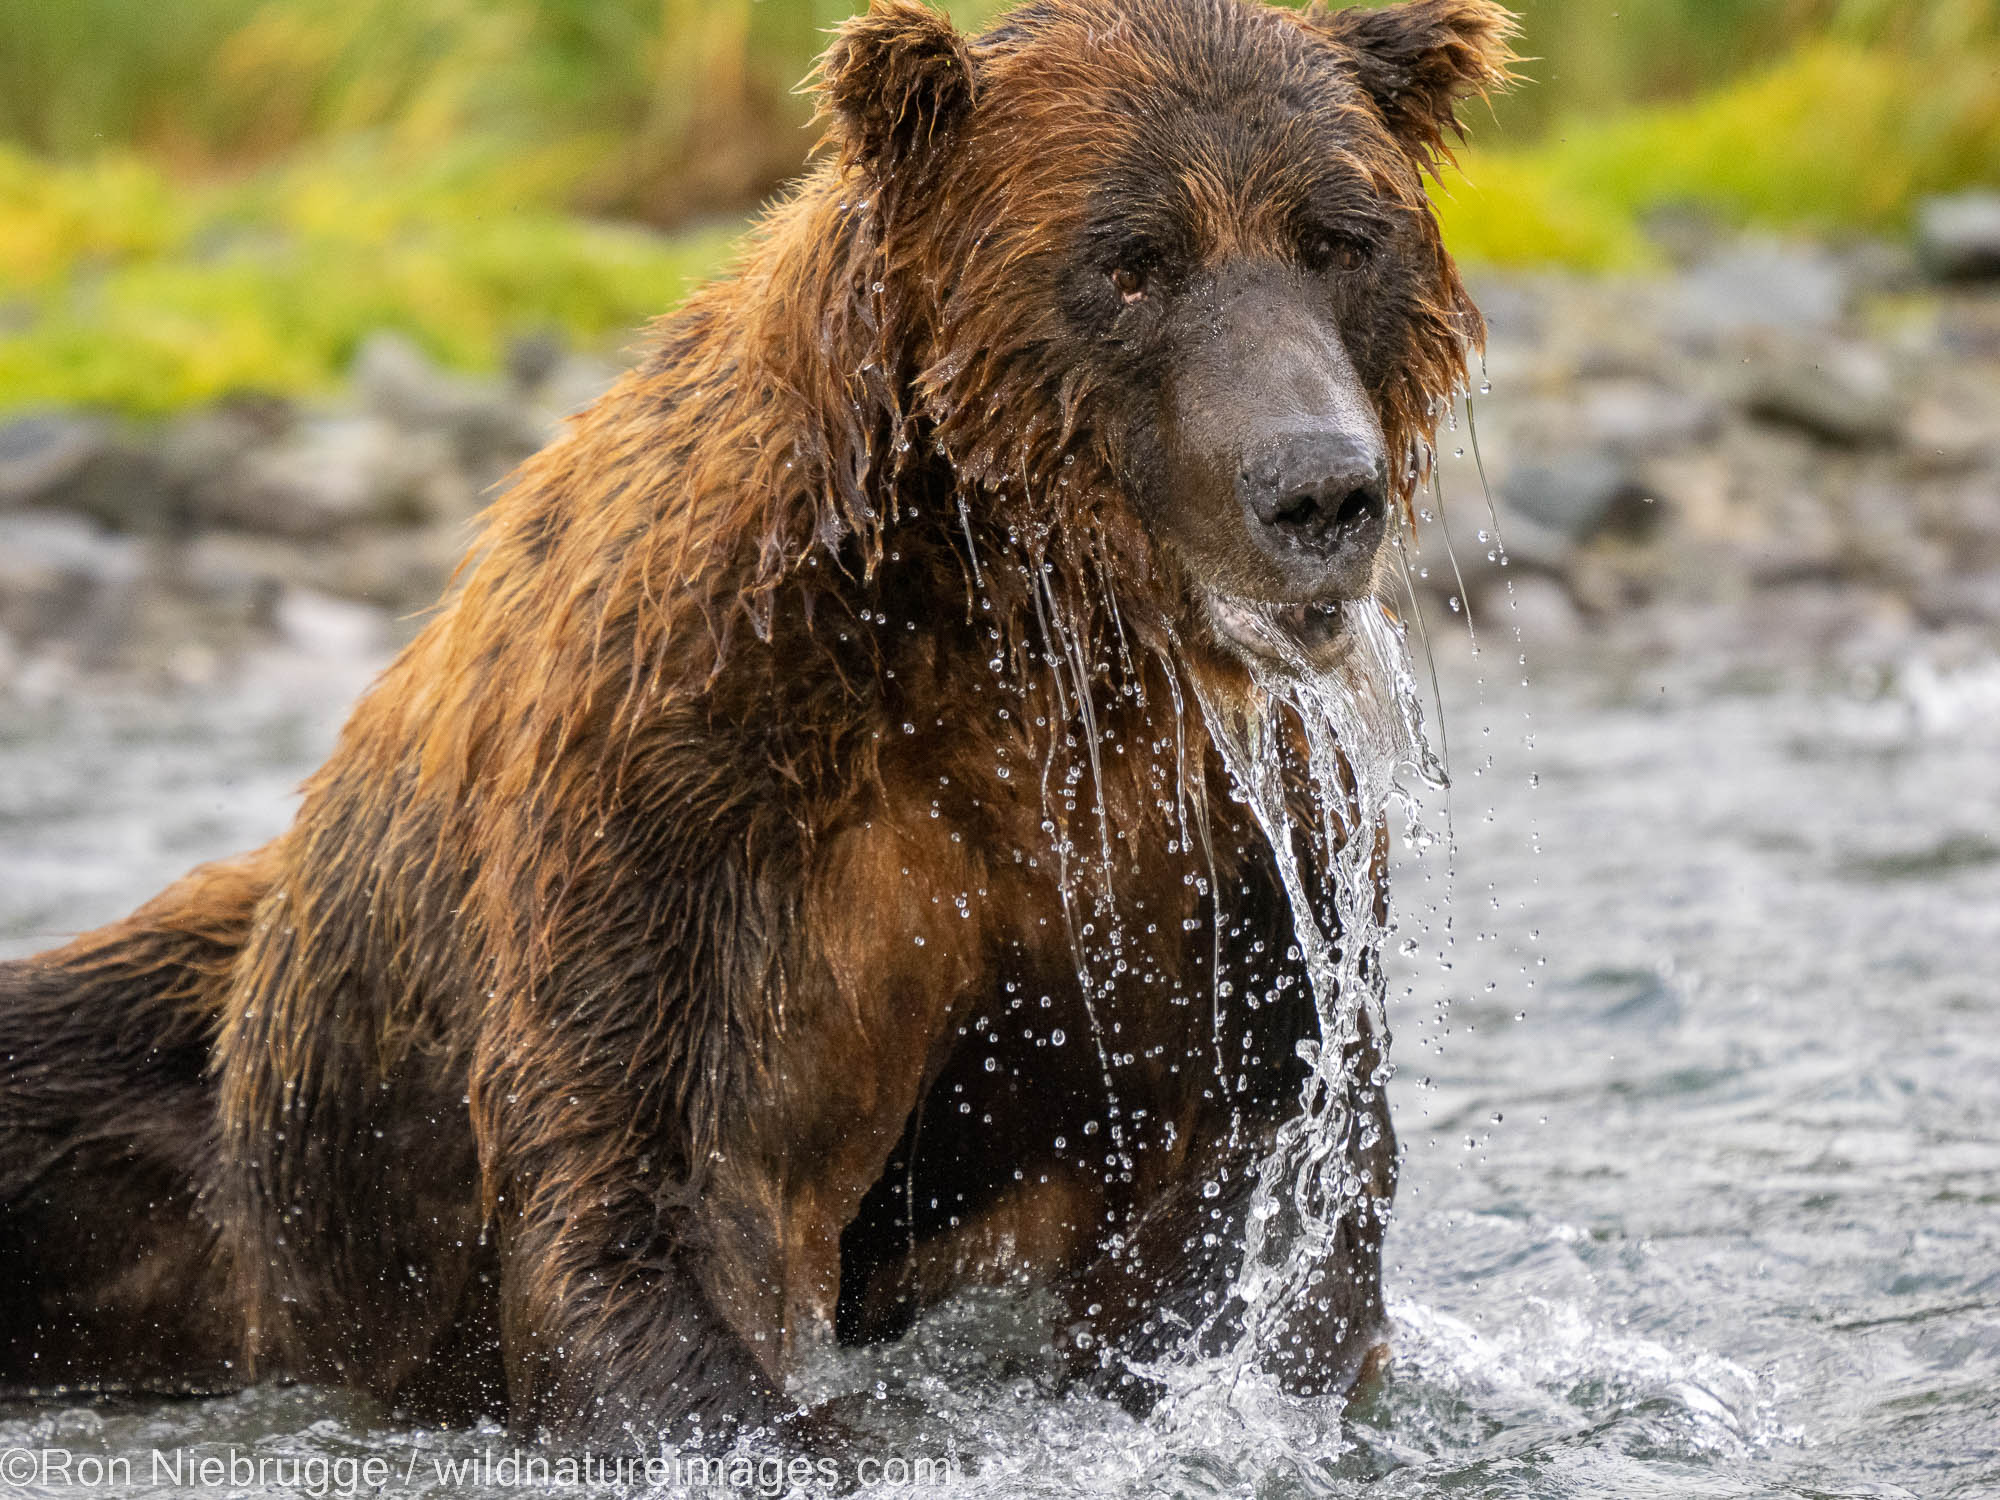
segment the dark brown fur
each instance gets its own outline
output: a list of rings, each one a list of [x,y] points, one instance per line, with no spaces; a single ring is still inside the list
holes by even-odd
[[[248,858],[202,868],[127,920],[0,974],[0,1385],[215,1389],[268,1377],[357,1384],[424,1416],[504,1412],[522,1429],[572,1438],[783,1417],[783,1377],[809,1341],[884,1335],[954,1287],[1029,1272],[1059,1288],[1100,1339],[1148,1349],[1207,1319],[1222,1337],[1251,1165],[1298,1098],[1294,1042],[1315,1029],[1303,984],[1255,1010],[1211,994],[1218,953],[1241,995],[1269,990],[1292,936],[1268,852],[1229,796],[1188,687],[1243,675],[1191,606],[1204,562],[1136,492],[1152,439],[1120,408],[1120,373],[1063,311],[1090,213],[1119,207],[1102,174],[1168,98],[1297,97],[1341,133],[1352,190],[1390,228],[1341,325],[1407,485],[1479,326],[1424,207],[1422,181],[1460,96],[1504,76],[1506,17],[1485,0],[1430,0],[1379,15],[1291,15],[1221,0],[1049,0],[972,42],[907,0],[880,0],[836,40],[823,74],[834,154],[767,220],[736,270],[661,324],[647,360],[520,473],[446,606],[361,703],[289,832]],[[1340,1387],[1379,1336],[1379,1220],[1395,1171],[1379,1088],[1360,1100],[1380,1139],[1350,1149],[1373,1194],[1277,1364],[1300,1389]],[[1207,261],[1278,254],[1285,205],[1321,162],[1246,147],[1244,163],[1189,158],[1178,168],[1182,231]],[[1079,962],[1110,986],[1086,1001]]]

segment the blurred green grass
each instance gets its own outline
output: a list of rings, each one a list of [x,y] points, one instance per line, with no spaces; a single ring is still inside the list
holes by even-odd
[[[810,106],[794,89],[846,0],[8,0],[0,8],[0,407],[71,402],[158,413],[248,390],[307,394],[336,382],[367,332],[396,327],[454,367],[491,367],[511,331],[559,326],[582,344],[616,343],[724,260],[732,230],[805,156]],[[1720,222],[1831,235],[1899,232],[1922,195],[2000,179],[2000,0],[1523,0],[1530,86],[1471,114],[1475,141],[1437,191],[1451,243],[1470,262],[1618,270],[1649,261],[1648,215],[1691,205]],[[976,0],[953,11],[974,26],[999,6]]]
[[[14,327],[0,334],[0,405],[79,404],[156,414],[240,393],[307,394],[335,383],[369,331],[397,328],[449,366],[491,369],[512,333],[556,328],[585,345],[619,343],[719,265],[740,226],[734,223],[667,236],[636,225],[580,218],[532,198],[515,198],[504,164],[479,159],[423,172],[389,171],[371,149],[327,150],[238,182],[189,187],[135,155],[60,166],[0,147],[0,279],[18,292],[0,312]]]
[[[1462,152],[1460,180],[1447,176],[1435,193],[1448,242],[1462,260],[1512,266],[1552,265],[1603,270],[1642,266],[1656,257],[1644,225],[1657,212],[1692,209],[1724,225],[1838,238],[1903,233],[1915,204],[1928,195],[2000,181],[2000,49],[1989,44],[1947,55],[1916,53],[1825,37],[1800,46],[1785,61],[1685,103],[1634,108],[1602,118],[1570,118],[1529,148],[1500,147]]]

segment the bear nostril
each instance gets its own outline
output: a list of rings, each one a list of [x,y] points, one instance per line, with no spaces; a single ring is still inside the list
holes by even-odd
[[[1240,462],[1237,473],[1239,499],[1259,545],[1286,566],[1328,566],[1351,571],[1369,564],[1385,533],[1389,497],[1380,448],[1366,436],[1335,430],[1282,435],[1259,443]],[[1324,577],[1314,587],[1331,586]]]
[[[1383,509],[1381,497],[1372,487],[1363,485],[1345,489],[1316,486],[1297,490],[1279,500],[1268,517],[1269,524],[1291,533],[1307,533],[1330,540],[1380,519]]]
[[[1272,513],[1271,521],[1274,525],[1296,528],[1311,525],[1319,518],[1321,507],[1321,498],[1317,490],[1300,490],[1280,500]]]
[[[1337,512],[1336,531],[1367,524],[1379,519],[1383,512],[1382,498],[1373,488],[1357,487],[1349,492],[1342,501]]]

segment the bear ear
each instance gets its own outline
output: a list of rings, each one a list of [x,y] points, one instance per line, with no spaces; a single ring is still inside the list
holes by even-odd
[[[966,44],[945,16],[916,0],[874,0],[866,12],[842,24],[820,65],[818,83],[825,111],[836,123],[848,161],[863,160],[884,172],[914,165],[935,143],[949,136],[970,109],[975,96],[975,83]]]
[[[1520,32],[1514,15],[1493,0],[1409,0],[1383,8],[1328,11],[1315,6],[1308,19],[1350,54],[1352,70],[1391,128],[1430,167],[1451,156],[1446,134],[1464,137],[1455,109],[1467,97],[1505,88],[1517,79],[1510,66],[1519,60],[1510,43]]]

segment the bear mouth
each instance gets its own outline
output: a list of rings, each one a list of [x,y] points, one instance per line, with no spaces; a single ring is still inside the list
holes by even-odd
[[[1212,593],[1207,596],[1208,616],[1216,634],[1243,656],[1257,663],[1322,672],[1335,663],[1343,650],[1346,627],[1343,606],[1338,603],[1304,603],[1282,604]]]

